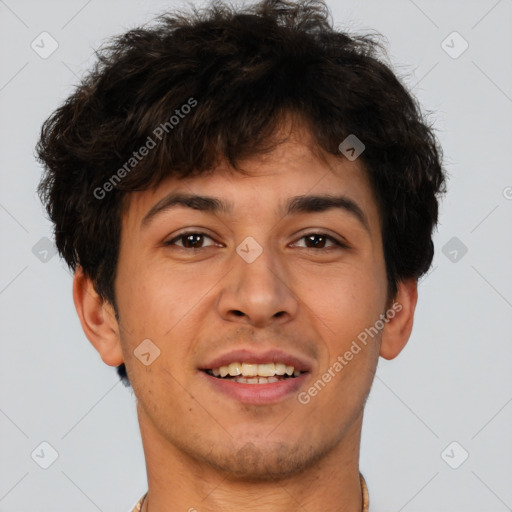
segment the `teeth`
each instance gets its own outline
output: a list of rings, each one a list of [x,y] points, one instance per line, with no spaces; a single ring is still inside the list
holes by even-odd
[[[229,366],[229,375],[232,376],[237,376],[242,374],[242,368],[240,364],[235,362],[236,363],[231,363]]]
[[[242,375],[245,376],[254,376],[258,375],[258,366],[260,366],[256,364],[252,364],[242,363]]]
[[[259,364],[258,367],[258,375],[262,377],[270,377],[275,375],[275,364],[273,363],[269,363],[267,364]]]
[[[234,382],[249,384],[264,384],[277,382],[280,380],[275,377],[252,377],[247,379],[243,377],[239,377],[233,380],[236,381]]]
[[[276,382],[275,376],[282,376],[284,375],[298,377],[301,373],[292,366],[288,366],[282,363],[269,363],[259,364],[234,362],[211,370],[214,376],[219,377],[237,377],[234,381],[245,383],[258,383],[260,379],[264,383],[271,382]]]
[[[286,372],[286,365],[285,365],[281,363],[276,363],[275,366],[275,374],[278,375],[284,375]]]

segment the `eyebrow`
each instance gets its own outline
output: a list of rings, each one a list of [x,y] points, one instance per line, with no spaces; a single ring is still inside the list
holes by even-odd
[[[370,233],[369,221],[362,208],[352,199],[343,195],[303,195],[291,197],[281,208],[280,212],[283,216],[304,213],[323,212],[332,209],[338,209],[352,215]],[[197,195],[185,193],[171,192],[159,201],[146,213],[141,222],[140,229],[146,228],[156,216],[177,207],[185,207],[206,212],[228,214],[233,211],[233,203],[217,197]]]

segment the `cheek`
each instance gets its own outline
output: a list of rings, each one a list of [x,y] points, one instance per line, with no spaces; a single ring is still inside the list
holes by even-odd
[[[177,271],[169,265],[156,265],[141,264],[121,267],[118,276],[117,296],[120,310],[125,312],[125,318],[130,331],[139,335],[160,339],[170,332],[178,322],[186,316],[196,305],[211,286],[205,279],[200,278],[191,270]]]
[[[153,387],[157,384],[155,380],[165,381],[170,378],[168,374],[158,375],[165,368],[173,375],[182,375],[188,371],[187,366],[193,346],[190,341],[196,338],[199,324],[198,313],[207,305],[211,305],[211,299],[207,294],[217,279],[211,274],[208,279],[199,276],[190,268],[190,272],[185,271],[179,272],[163,266],[150,268],[147,264],[145,268],[125,273],[129,278],[120,281],[119,292],[119,306],[123,325],[121,341],[127,367],[134,372],[143,373]],[[134,356],[134,352],[142,341],[147,339],[151,340],[160,351],[157,359],[149,366],[142,366]],[[173,383],[171,379],[165,386]]]
[[[193,339],[193,333],[187,331],[187,319],[202,295],[192,286],[186,286],[183,277],[173,275],[172,279],[161,272],[150,272],[146,269],[139,272],[132,272],[131,277],[120,286],[121,298],[119,306],[122,321],[124,318],[121,340],[125,362],[129,372],[133,389],[141,401],[156,414],[159,397],[175,396],[183,391],[179,383],[183,381],[183,375],[187,370],[186,365],[190,345],[187,340]],[[145,339],[152,342],[144,352],[149,352],[152,360],[147,366],[136,355],[142,353],[138,348]]]
[[[365,266],[358,264],[342,266],[328,271],[308,272],[307,279],[301,277],[301,283],[297,295],[313,313],[313,318],[317,319],[318,327],[328,341],[331,348],[341,350],[354,339],[365,329],[375,324],[383,310],[385,303],[385,276],[377,275]]]
[[[347,414],[353,419],[358,415],[371,386],[379,354],[381,332],[374,327],[381,313],[385,298],[379,289],[378,283],[373,280],[371,272],[363,273],[354,271],[326,280],[322,293],[317,293],[310,302],[317,329],[325,348],[325,356],[322,360],[316,381],[317,385],[313,393],[318,393],[318,399],[311,409],[319,413],[324,410],[333,424],[346,420]],[[327,414],[323,408],[329,403]]]

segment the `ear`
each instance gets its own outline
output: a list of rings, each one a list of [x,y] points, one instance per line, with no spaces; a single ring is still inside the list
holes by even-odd
[[[382,332],[380,352],[380,356],[389,360],[394,358],[402,351],[410,337],[413,325],[414,314],[418,298],[417,289],[417,279],[408,279],[399,282],[396,296],[388,310],[388,320]]]
[[[98,295],[89,277],[84,274],[82,269],[79,265],[75,272],[73,282],[73,297],[75,305],[84,333],[100,355],[102,359],[107,365],[116,366],[122,364],[124,360],[121,348],[119,333],[119,326],[115,316],[115,312],[112,306]]]

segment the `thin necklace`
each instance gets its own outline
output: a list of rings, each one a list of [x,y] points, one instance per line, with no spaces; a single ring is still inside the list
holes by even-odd
[[[369,512],[369,495],[367,486],[363,475],[359,472],[361,488],[363,500],[363,505],[362,512]],[[147,492],[137,506],[134,512],[141,512],[143,506],[146,499],[148,493]],[[148,508],[145,512],[149,512]]]

